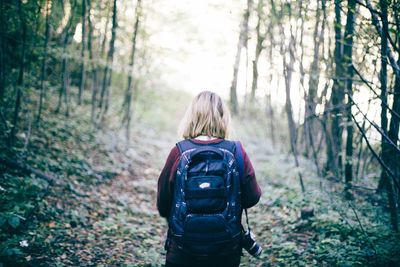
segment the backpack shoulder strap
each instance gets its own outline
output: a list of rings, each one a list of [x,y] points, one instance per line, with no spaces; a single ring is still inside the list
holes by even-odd
[[[244,172],[244,163],[242,147],[240,142],[239,141],[235,141],[236,151],[236,158],[238,162],[239,175],[241,180],[243,181],[244,177],[243,178]],[[247,209],[243,209],[245,210],[246,222],[248,230],[249,233],[251,230],[248,217]],[[243,225],[242,228],[244,231]]]
[[[245,179],[244,178],[244,162],[243,153],[240,141],[234,141],[236,148],[235,155],[238,163],[239,175],[241,180]]]
[[[196,145],[195,145],[187,139],[181,141],[175,144],[178,148],[181,155],[184,151],[186,151],[190,149],[196,148]]]
[[[229,140],[225,140],[225,139],[220,142],[215,144],[218,148],[221,148],[229,151],[234,154],[236,149],[236,146],[234,142]]]

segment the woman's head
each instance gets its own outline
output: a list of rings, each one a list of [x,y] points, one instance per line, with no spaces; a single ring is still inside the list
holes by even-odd
[[[209,91],[203,91],[194,98],[186,111],[185,115],[180,124],[180,133],[185,139],[192,138],[202,135],[211,136],[221,138],[228,138],[228,130],[230,122],[230,115],[229,110],[218,95]]]

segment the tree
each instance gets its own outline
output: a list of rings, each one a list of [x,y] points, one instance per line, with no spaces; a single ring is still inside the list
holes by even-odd
[[[344,49],[343,58],[346,70],[346,94],[351,97],[353,89],[353,66],[352,59],[354,26],[356,1],[354,0],[348,0],[348,8],[346,25],[345,29],[344,44]],[[347,188],[351,187],[351,185],[353,178],[353,137],[352,110],[352,103],[351,98],[348,97],[348,102],[346,107],[347,121],[347,125],[346,129],[347,133],[346,142],[346,150],[345,173],[345,180]]]
[[[22,42],[21,59],[19,64],[19,68],[18,77],[16,88],[16,98],[13,117],[13,121],[9,138],[9,146],[13,145],[18,126],[20,107],[21,109],[21,103],[22,93],[24,82],[25,64],[26,42],[27,28],[22,6],[22,0],[18,0],[18,9],[20,24],[22,35]]]
[[[257,40],[255,54],[255,58],[253,61],[253,75],[251,93],[250,102],[253,103],[255,99],[255,94],[257,89],[258,77],[258,63],[260,56],[261,53],[264,47],[263,48],[263,43],[265,39],[266,35],[261,33],[260,28],[264,20],[263,10],[264,8],[264,4],[263,0],[259,0],[258,2],[257,11],[257,18],[256,35]]]
[[[380,0],[379,3],[381,10],[382,29],[381,34],[381,68],[380,73],[381,93],[380,97],[381,101],[381,126],[382,132],[381,151],[383,162],[394,172],[394,165],[390,159],[396,153],[390,147],[386,139],[387,137],[387,127],[388,123],[387,114],[387,73],[388,31],[388,0]],[[392,181],[386,171],[382,169],[381,179],[386,188],[391,214],[391,221],[393,229],[397,232],[399,231],[398,224],[398,216],[397,205],[395,199],[395,192]],[[398,136],[398,122],[396,122],[396,117],[393,121],[393,114],[392,119],[393,122],[391,136],[388,137],[396,144]],[[399,74],[396,78],[396,83],[398,83]]]
[[[123,119],[123,123],[126,122],[126,140],[129,145],[130,131],[132,115],[131,107],[132,103],[133,87],[133,72],[135,60],[136,48],[136,43],[139,27],[140,18],[141,14],[141,0],[138,0],[137,2],[135,14],[136,16],[132,41],[132,45],[129,65],[130,69],[128,76],[128,83],[127,88],[125,93],[125,97],[123,106],[125,107],[125,112]]]
[[[111,65],[112,67],[114,56],[114,46],[116,37],[117,21],[117,2],[118,1],[114,0],[113,3],[112,25],[111,34],[111,38],[109,44],[109,48],[107,56],[106,65],[104,68],[103,80],[102,85],[102,89],[101,91],[99,107],[104,109],[102,111],[102,115],[103,117],[105,113],[107,113],[109,103],[109,87],[111,83],[112,76],[112,72],[110,68]]]
[[[81,43],[81,60],[80,81],[78,97],[78,104],[80,105],[82,101],[82,93],[84,89],[85,85],[85,67],[86,37],[86,0],[82,0],[81,15]]]
[[[47,66],[48,49],[48,45],[50,37],[50,12],[51,2],[50,0],[46,0],[45,15],[46,13],[45,26],[45,32],[43,48],[43,52],[41,65],[40,86],[40,93],[39,102],[36,120],[36,124],[39,125],[41,117],[45,95],[45,90],[46,90],[45,86]]]
[[[270,137],[273,145],[275,144],[274,115],[274,110],[272,105],[272,101],[271,97],[272,93],[272,86],[269,87],[271,88],[266,88],[266,115],[268,116],[269,120]],[[274,40],[274,36],[272,31],[273,25],[273,17],[271,17],[267,26],[267,35],[269,40],[268,55],[268,56],[267,60],[269,61],[269,65],[271,66],[269,70],[269,81],[270,85],[272,85],[273,75],[273,71],[272,66],[273,58]]]
[[[285,108],[288,124],[291,151],[293,155],[295,162],[296,167],[298,170],[298,176],[301,190],[304,194],[305,188],[301,172],[299,169],[300,166],[298,158],[296,126],[293,117],[293,111],[291,99],[291,84],[292,80],[293,68],[295,62],[296,44],[296,39],[293,33],[293,27],[291,23],[290,26],[289,36],[286,36],[284,30],[282,21],[279,20],[283,20],[284,14],[284,10],[287,10],[289,22],[292,17],[292,6],[288,3],[282,4],[280,14],[278,14],[273,0],[271,1],[272,12],[277,19],[278,17],[278,23],[281,39],[280,46],[280,50],[282,57],[283,73],[285,84]],[[288,46],[285,46],[286,40],[288,37],[289,41]]]
[[[5,31],[4,28],[4,2],[0,0],[0,106],[3,106],[4,95],[5,89],[5,62],[4,58],[5,48],[4,43],[5,45],[5,41],[3,36]],[[0,110],[1,113],[3,111],[1,110]]]
[[[312,146],[313,157],[316,157],[315,152],[313,136],[315,136],[317,131],[314,124],[317,101],[320,70],[319,71],[320,57],[320,47],[323,39],[325,20],[322,21],[322,24],[320,28],[321,20],[320,22],[321,10],[325,10],[325,1],[321,1],[322,7],[321,9],[319,5],[320,1],[317,1],[316,14],[316,19],[313,36],[314,44],[313,59],[310,68],[309,74],[308,93],[305,89],[305,98],[304,117],[304,138],[305,136],[306,153],[308,156],[308,149]],[[302,43],[300,47],[303,47]],[[300,65],[302,66],[302,62]]]
[[[327,139],[331,137],[331,140],[327,140],[327,156],[326,171],[329,171],[337,176],[341,176],[342,156],[342,125],[341,125],[343,113],[344,97],[344,84],[342,80],[344,71],[342,50],[343,52],[342,43],[342,35],[341,12],[341,0],[335,0],[335,20],[334,24],[335,36],[334,62],[335,72],[333,79],[333,84],[331,98],[331,106],[332,110],[329,119],[329,123],[327,129]]]
[[[69,99],[70,99],[69,93],[70,81],[69,64],[69,59],[67,54],[68,52],[68,47],[71,42],[72,31],[75,27],[77,22],[75,17],[76,0],[74,0],[72,4],[71,10],[71,14],[69,18],[66,26],[61,35],[62,37],[62,51],[61,74],[61,85],[59,91],[58,103],[57,105],[56,112],[60,112],[61,110],[63,99],[64,101],[65,111],[65,115],[69,117],[70,107],[70,103]]]
[[[98,87],[98,71],[96,63],[94,61],[95,58],[93,50],[93,26],[91,17],[91,13],[92,7],[91,0],[87,0],[87,9],[88,13],[87,17],[89,33],[88,31],[88,45],[89,61],[91,64],[91,73],[92,81],[91,79],[92,87],[91,108],[91,121],[94,122],[96,106]]]
[[[239,39],[237,47],[237,51],[236,53],[234,66],[233,77],[230,89],[230,103],[233,114],[238,114],[239,110],[239,107],[237,93],[237,83],[239,67],[242,47],[247,47],[248,33],[248,26],[252,4],[253,4],[252,0],[247,0],[247,8],[244,14],[240,29]]]

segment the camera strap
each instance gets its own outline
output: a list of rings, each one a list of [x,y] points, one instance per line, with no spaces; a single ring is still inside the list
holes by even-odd
[[[247,209],[243,209],[245,210],[246,222],[249,233],[251,231],[249,223]]]
[[[240,179],[244,179],[244,164],[243,153],[240,142],[239,141],[235,141],[236,149],[236,158],[238,162],[238,168]],[[249,233],[251,230],[249,224],[247,209],[243,209],[245,210],[246,222]],[[245,231],[243,227],[242,225],[243,230]]]

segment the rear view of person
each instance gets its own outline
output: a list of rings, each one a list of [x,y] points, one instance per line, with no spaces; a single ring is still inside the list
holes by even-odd
[[[165,247],[167,251],[166,260],[166,266],[239,266],[243,245],[246,245],[243,239],[243,228],[241,224],[242,210],[249,208],[257,204],[261,195],[261,191],[257,183],[253,167],[243,147],[240,142],[227,140],[230,120],[229,111],[219,96],[212,92],[204,91],[195,97],[187,110],[180,127],[181,134],[184,140],[179,142],[172,148],[158,181],[157,207],[161,216],[167,218],[169,227]]]

